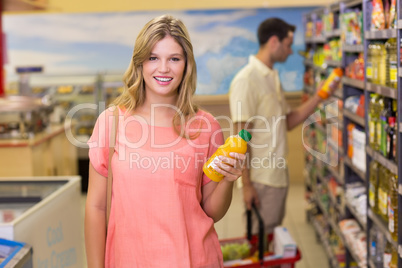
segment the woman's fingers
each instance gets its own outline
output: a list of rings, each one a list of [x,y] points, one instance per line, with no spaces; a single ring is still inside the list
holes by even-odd
[[[236,180],[237,179],[242,175],[242,170],[243,172],[246,156],[243,154],[236,153],[232,153],[229,155],[233,157],[234,158],[222,156],[221,155],[218,159],[220,160],[216,163],[218,170],[217,171],[223,175],[228,179],[232,181]]]

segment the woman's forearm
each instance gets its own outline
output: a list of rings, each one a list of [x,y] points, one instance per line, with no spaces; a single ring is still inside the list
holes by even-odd
[[[230,206],[232,198],[233,182],[231,181],[221,180],[212,192],[205,201],[203,205],[203,208],[206,214],[210,217],[216,222],[223,218]]]
[[[105,256],[106,234],[106,223],[105,216],[106,218],[105,210],[100,208],[95,207],[88,204],[86,205],[85,220],[85,241],[87,260],[88,268],[95,268],[104,267],[105,263]]]

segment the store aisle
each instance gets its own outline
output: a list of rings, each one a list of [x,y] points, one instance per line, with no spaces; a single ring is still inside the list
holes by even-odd
[[[286,216],[284,221],[284,225],[292,235],[302,253],[302,259],[297,263],[296,268],[328,268],[328,261],[323,248],[320,243],[316,241],[316,236],[313,228],[306,220],[305,204],[304,194],[305,192],[303,183],[292,183],[288,197],[287,210]],[[228,212],[222,220],[216,223],[215,227],[220,238],[221,239],[239,237],[244,236],[245,228],[245,223],[242,215],[243,211],[243,205],[241,189],[235,188],[233,194],[233,199],[232,204]],[[82,194],[82,213],[84,214],[86,195]]]

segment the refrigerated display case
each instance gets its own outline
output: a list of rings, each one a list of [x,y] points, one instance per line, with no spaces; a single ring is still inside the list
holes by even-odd
[[[0,238],[24,242],[32,246],[33,252],[33,267],[75,267],[80,268],[84,267],[83,258],[83,220],[81,214],[81,201],[80,180],[80,176],[64,177],[24,177],[0,178]]]

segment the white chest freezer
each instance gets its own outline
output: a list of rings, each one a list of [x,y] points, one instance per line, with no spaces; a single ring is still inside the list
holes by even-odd
[[[84,267],[83,258],[84,251],[83,246],[83,221],[82,214],[80,176],[67,176],[65,177],[4,177],[0,178],[0,238],[28,243],[33,249],[33,268],[58,267],[75,267],[80,268]]]

